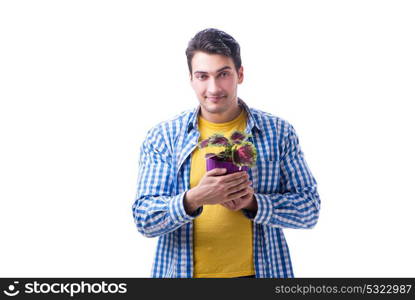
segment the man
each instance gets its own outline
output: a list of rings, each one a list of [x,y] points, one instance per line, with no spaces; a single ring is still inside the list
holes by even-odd
[[[176,278],[211,278],[252,277],[263,278],[294,277],[289,251],[282,228],[313,228],[319,217],[320,201],[316,182],[307,165],[293,126],[281,118],[250,107],[237,95],[237,86],[243,82],[244,72],[241,62],[239,45],[230,35],[215,29],[206,29],[196,34],[189,44],[186,52],[191,85],[199,101],[197,108],[180,113],[170,120],[162,122],[150,129],[141,147],[136,199],[132,207],[135,223],[139,232],[148,237],[159,237],[151,277]],[[257,163],[246,172],[226,174],[226,170],[217,168],[206,173],[204,150],[197,147],[198,142],[215,133],[221,133],[228,137],[235,130],[242,130],[251,135],[250,140],[257,147]]]

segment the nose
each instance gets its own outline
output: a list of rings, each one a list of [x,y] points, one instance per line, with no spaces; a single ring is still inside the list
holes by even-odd
[[[208,95],[218,95],[219,91],[220,93],[220,88],[215,78],[211,78],[208,83],[208,85],[207,89]]]

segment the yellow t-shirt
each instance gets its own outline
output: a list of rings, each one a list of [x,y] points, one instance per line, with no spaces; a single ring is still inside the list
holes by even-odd
[[[255,274],[253,261],[252,228],[252,221],[243,215],[242,211],[232,211],[219,204],[214,205],[204,205],[203,211],[201,215],[193,220],[194,224],[194,278],[227,278],[252,275]],[[199,141],[207,138],[215,133],[222,133],[225,137],[229,138],[231,133],[235,130],[245,131],[246,123],[246,113],[243,109],[241,114],[233,120],[225,123],[213,123],[204,119],[199,115],[198,120],[200,135]],[[209,152],[217,153],[225,149],[222,147],[208,147],[201,150],[197,147],[192,154],[190,178],[190,182],[191,188],[195,187],[199,182],[206,172],[206,163],[204,155]]]

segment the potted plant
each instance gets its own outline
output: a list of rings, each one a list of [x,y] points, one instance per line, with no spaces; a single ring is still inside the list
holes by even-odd
[[[228,140],[223,134],[216,133],[204,140],[200,141],[198,145],[201,150],[209,146],[220,147],[225,147],[225,150],[218,153],[209,153],[205,154],[206,162],[206,170],[208,171],[215,168],[226,168],[228,173],[234,173],[240,171],[247,171],[249,167],[253,167],[256,163],[257,152],[254,144],[246,140],[253,135],[251,135],[240,131],[234,131]]]

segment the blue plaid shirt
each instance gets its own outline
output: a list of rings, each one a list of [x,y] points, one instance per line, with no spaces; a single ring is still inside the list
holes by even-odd
[[[246,133],[253,135],[249,139],[257,148],[257,165],[248,171],[258,205],[257,213],[242,209],[243,214],[253,221],[253,241],[255,276],[259,278],[271,278],[294,277],[289,251],[282,228],[299,228],[306,229],[314,227],[319,217],[320,201],[316,181],[309,169],[299,144],[299,140],[293,126],[286,121],[274,115],[250,107],[239,97],[238,102],[247,112]],[[161,122],[149,130],[140,149],[139,167],[136,198],[132,207],[133,216],[138,231],[146,237],[158,237],[156,252],[151,272],[151,277],[164,278],[193,278],[193,219],[202,214],[203,206],[189,216],[184,210],[183,199],[186,191],[190,189],[190,166],[191,154],[199,142],[199,134],[197,122],[200,106],[192,110],[185,111],[167,121]]]

